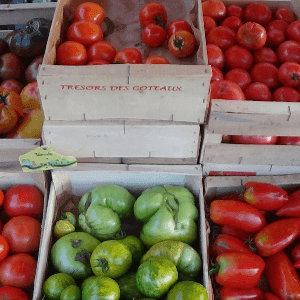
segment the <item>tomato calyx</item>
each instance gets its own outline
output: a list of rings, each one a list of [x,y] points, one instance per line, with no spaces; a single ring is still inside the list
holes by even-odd
[[[219,272],[221,268],[220,264],[216,264],[212,262],[211,263],[212,267],[209,272],[209,275],[213,275],[219,273]]]
[[[0,109],[5,105],[7,105],[7,99],[8,95],[0,95]]]
[[[163,28],[163,29],[167,29],[166,25],[164,21],[164,15],[162,14],[158,15],[156,15],[153,20],[154,21],[153,23]]]
[[[173,41],[174,46],[179,50],[184,49],[185,45],[184,44],[184,38],[181,38],[177,36],[176,35],[175,33],[175,37]]]
[[[109,271],[109,265],[108,261],[104,258],[101,258],[97,260],[98,262],[98,263],[95,267],[101,268],[102,272],[105,273]]]
[[[299,81],[300,76],[295,73],[291,75],[291,80],[294,81]]]
[[[72,247],[75,248],[81,247],[79,246],[81,245],[83,241],[78,239],[72,239],[71,242]]]
[[[88,266],[89,266],[90,262],[90,258],[91,254],[86,250],[82,250],[81,252],[77,253],[76,258],[75,256],[75,261],[78,261]]]

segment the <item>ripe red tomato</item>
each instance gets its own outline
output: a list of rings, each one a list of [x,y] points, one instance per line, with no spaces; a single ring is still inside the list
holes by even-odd
[[[282,102],[300,102],[300,96],[299,92],[295,89],[290,87],[279,87],[273,94],[273,101]]]
[[[28,288],[33,286],[36,271],[37,263],[35,259],[31,255],[24,253],[20,253],[9,256],[1,262],[0,267],[0,281],[2,285],[6,285],[19,288]]]
[[[264,297],[266,297],[263,299],[268,300],[280,300],[277,296],[271,293],[264,293]]]
[[[284,62],[280,67],[278,71],[278,78],[281,83],[286,86],[292,87],[296,87],[300,85],[300,66],[298,63],[290,62]]]
[[[267,34],[265,28],[261,25],[257,23],[253,22],[247,22],[240,27],[237,33],[237,40],[239,44],[250,50],[255,50],[261,48],[265,45],[267,37]]]
[[[26,293],[22,290],[21,289],[9,286],[4,286],[0,287],[0,299],[13,300],[30,300],[30,299]]]
[[[255,63],[259,63],[264,62],[270,63],[274,65],[277,65],[278,61],[278,58],[276,52],[270,48],[266,47],[265,47],[255,50],[253,55]]]
[[[223,2],[219,0],[207,0],[203,2],[202,3],[202,11],[204,16],[209,16],[216,20],[219,20],[225,17],[226,12],[226,8]]]
[[[164,29],[160,26],[153,23],[151,23],[144,28],[142,34],[142,39],[146,46],[147,45],[149,47],[160,47],[164,42],[167,38],[168,35],[166,30]]]
[[[222,225],[224,226],[221,226],[221,233],[230,235],[238,238],[244,241],[249,240],[250,235],[249,233],[242,230],[238,228],[226,225]]]
[[[212,67],[212,73],[211,82],[215,81],[222,80],[224,79],[223,72],[222,74],[221,70],[216,67],[212,66],[211,69]]]
[[[272,99],[272,95],[270,90],[268,86],[264,83],[258,82],[254,82],[248,86],[244,92],[247,100],[260,101],[271,101]]]
[[[6,239],[9,245],[10,253],[18,253],[22,252],[27,253],[37,251],[39,246],[41,233],[41,223],[37,220],[31,217],[27,216],[17,216],[19,217],[14,217],[7,222],[4,226],[2,234]]]
[[[115,57],[117,53],[117,52],[114,46],[108,42],[104,41],[99,41],[101,42],[97,42],[90,46],[90,47],[88,50],[88,60],[90,61],[95,60],[99,60],[99,59],[107,61],[110,63],[113,63]]]
[[[295,246],[294,246],[291,252],[292,257],[294,261],[299,261],[300,259],[300,243],[299,243]]]
[[[287,29],[289,25],[286,21],[280,20],[274,20],[270,22],[266,28],[266,31],[273,30],[277,30],[282,31],[286,36]]]
[[[224,52],[225,58],[225,63],[228,69],[241,68],[247,70],[248,70],[252,67],[253,63],[253,57],[249,50],[243,47],[236,45],[235,45],[226,50],[225,54]]]
[[[86,65],[102,65],[109,64],[111,63],[107,61],[102,59],[97,59],[99,60],[92,60]]]
[[[225,78],[227,80],[234,82],[243,90],[245,90],[251,83],[251,77],[249,73],[245,70],[240,68],[235,68],[237,69],[232,69],[226,73]]]
[[[193,54],[196,48],[196,40],[193,34],[187,31],[183,30],[175,33],[173,33],[168,42],[168,46],[169,50],[172,54],[174,56],[178,58],[183,58],[189,56]]]
[[[257,136],[239,135],[232,135],[232,139],[234,143],[239,144],[253,144],[260,145],[258,144],[268,145],[272,145],[277,143],[278,137],[276,136]]]
[[[295,21],[290,24],[289,25],[287,29],[287,36],[292,40],[294,40],[300,42],[300,21]]]
[[[235,16],[230,16],[223,20],[223,23],[222,21],[221,26],[229,27],[230,28],[235,32],[237,32],[239,28],[240,28],[243,23],[241,19]]]
[[[271,47],[276,47],[283,43],[285,40],[285,34],[281,31],[274,29],[272,30],[267,31],[267,44]]]
[[[228,7],[227,5],[226,11],[226,15],[227,17],[232,16],[236,16],[241,19],[243,18],[243,14],[244,14],[243,10],[240,6],[234,5],[229,5]]]
[[[220,81],[215,81],[211,83],[211,99],[215,99],[234,100],[245,100],[245,96],[242,90],[236,83],[226,80],[218,80]]]
[[[9,247],[8,243],[6,239],[3,235],[0,235],[0,262],[4,260],[7,256],[9,252]]]
[[[276,10],[274,17],[275,15],[275,19],[279,20],[283,20],[287,22],[288,23],[293,23],[291,22],[295,21],[295,16],[293,12],[289,9],[287,8],[283,8],[283,7]]]
[[[157,55],[153,55],[149,57],[144,61],[144,64],[170,64],[169,60],[162,56]]]
[[[296,41],[289,40],[284,42],[280,45],[279,45],[277,49],[277,53],[279,60],[281,63],[288,62],[293,62],[300,63],[300,43]]]
[[[225,51],[232,46],[236,44],[236,33],[231,29],[227,27],[223,26],[217,26],[217,27],[213,29],[208,33],[207,38],[207,43],[216,45],[222,49],[222,51]]]
[[[7,190],[4,200],[4,205],[3,205],[5,213],[11,218],[13,217],[22,215],[29,216],[36,218],[40,217],[43,211],[43,195],[40,190],[33,186],[29,185],[15,185]]]
[[[203,16],[203,20],[205,33],[207,35],[212,29],[217,27],[216,21],[212,18],[208,16]]]
[[[266,84],[269,88],[273,88],[277,87],[278,83],[278,70],[273,64],[267,63],[259,63],[255,65],[254,66],[251,71],[251,77],[253,82],[261,82]]]
[[[2,206],[4,201],[4,193],[0,188],[0,206]]]
[[[81,44],[77,42],[71,41],[67,41],[63,43],[57,48],[56,59],[58,64],[61,65],[85,65],[87,61],[87,52],[85,47]]]
[[[278,138],[278,144],[281,145],[300,145],[300,137],[288,136],[283,136]],[[300,218],[300,214],[299,212],[299,216]]]
[[[140,24],[144,27],[152,23],[159,25],[163,27],[167,24],[168,18],[167,12],[165,7],[161,4],[157,2],[151,2],[147,4],[140,10],[139,14],[139,18]]]
[[[244,17],[247,22],[254,22],[260,24],[264,26],[268,24],[272,19],[272,13],[269,7],[265,4],[256,2],[257,3],[252,3],[247,6],[244,13]]]
[[[178,31],[185,30],[193,34],[193,31],[191,26],[186,20],[182,19],[175,19],[177,20],[173,20],[169,25],[167,29],[168,36],[170,37],[173,33]]]
[[[136,48],[129,47],[131,48],[126,48],[119,51],[116,55],[114,59],[114,63],[129,64],[141,64],[142,62],[142,55],[140,51]]]
[[[0,234],[2,234],[3,227],[3,223],[1,219],[0,220]]]
[[[289,201],[281,207],[276,211],[276,215],[280,217],[294,217],[298,218],[300,215],[300,198],[299,191],[296,192],[289,196]],[[300,140],[299,137],[286,137],[289,138],[297,138],[297,139],[298,145]],[[295,197],[297,199],[292,199]]]
[[[264,300],[264,293],[259,287],[255,287],[248,289],[235,289],[223,287],[221,287],[220,290],[220,299],[223,300]]]
[[[67,39],[70,41],[74,41],[79,43],[83,45],[88,48],[89,47],[94,43],[97,42],[101,41],[103,38],[103,32],[100,26],[94,22],[82,20],[81,21],[77,21],[71,24],[67,31]]]
[[[84,2],[77,6],[73,16],[74,21],[78,21],[83,20],[95,22],[96,24],[100,25],[103,21],[105,17],[105,11],[102,6],[101,7],[98,3],[90,2]]]
[[[223,51],[217,46],[213,44],[208,44],[207,47],[208,65],[214,66],[220,69],[222,69],[224,65],[225,61],[225,57]]]

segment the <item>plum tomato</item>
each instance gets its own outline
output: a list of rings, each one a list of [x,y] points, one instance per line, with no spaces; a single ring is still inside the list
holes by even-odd
[[[254,22],[264,26],[268,24],[272,19],[272,13],[269,7],[263,3],[256,2],[248,5],[245,10],[244,15],[246,22]]]
[[[244,94],[242,90],[236,83],[226,80],[218,80],[220,81],[215,81],[211,83],[211,99],[215,99],[234,100],[244,100],[246,99]]]
[[[254,82],[249,85],[244,92],[247,100],[260,101],[271,101],[272,99],[272,95],[270,90],[268,86],[264,83],[258,82]]]
[[[270,89],[275,88],[277,87],[278,83],[278,74],[279,72],[277,68],[273,64],[267,63],[259,63],[253,66],[250,74],[253,82],[261,82],[266,84]]]
[[[224,68],[225,58],[223,51],[217,46],[213,44],[208,44],[207,47],[208,65],[214,66],[220,69]]]
[[[235,68],[237,69],[232,69],[227,72],[225,76],[225,79],[236,83],[243,91],[251,84],[251,77],[249,73],[245,70],[240,68]]]
[[[277,296],[271,293],[264,293],[264,299],[267,300],[280,300]]]
[[[267,33],[270,29],[271,30],[275,29],[281,31],[286,35],[287,29],[289,25],[288,23],[282,20],[274,20],[270,22],[266,28]]]
[[[182,30],[172,34],[168,42],[168,48],[171,53],[174,57],[181,58],[183,58],[189,56],[193,54],[196,48],[197,43],[194,35],[188,31]]]
[[[221,287],[220,290],[220,299],[225,300],[264,300],[264,293],[261,288],[257,287],[255,287],[247,289],[234,289],[225,287]]]
[[[296,41],[289,40],[282,43],[282,44],[278,46],[277,51],[278,58],[281,63],[288,62],[293,62],[300,63],[300,43]]]
[[[273,145],[277,143],[278,137],[276,136],[257,136],[239,135],[232,135],[232,139],[235,144],[246,144],[265,145]]]
[[[290,9],[282,7],[283,8],[278,8],[275,13],[274,16],[276,20],[283,20],[287,22],[288,23],[292,23],[296,18],[294,14]]]
[[[236,33],[231,29],[227,27],[223,26],[217,26],[217,27],[213,29],[208,33],[207,38],[207,43],[216,45],[222,49],[222,51],[224,51],[236,44]]]
[[[284,86],[284,87],[277,88],[273,94],[273,96],[272,100],[278,102],[300,102],[300,96],[299,92],[295,89],[291,87],[288,87]]]
[[[292,249],[291,254],[294,261],[299,261],[300,259],[300,243],[296,244]]]
[[[276,142],[280,145],[300,145],[300,137],[296,136],[297,137],[293,136],[280,136],[282,137],[278,137],[278,142]],[[299,207],[300,209],[300,204]],[[299,215],[300,217],[300,212]]]
[[[226,12],[226,17],[233,16],[235,16],[241,19],[243,19],[243,16],[244,12],[242,7],[235,5],[229,5],[228,7],[227,5]]]
[[[235,32],[237,32],[240,27],[241,27],[243,23],[241,19],[235,16],[230,16],[223,20],[223,23],[222,21],[221,26],[229,27],[230,28]]]
[[[300,42],[300,21],[295,21],[290,24],[289,25],[287,29],[287,36],[292,40],[294,40]]]
[[[203,16],[203,20],[205,33],[206,35],[213,29],[217,27],[216,21],[212,18],[208,16]]]
[[[278,57],[276,52],[272,49],[267,47],[263,47],[254,51],[253,56],[255,63],[259,63],[264,62],[270,63],[274,65],[277,65],[278,63]]]
[[[162,56],[156,55],[151,55],[153,56],[149,56],[144,62],[144,64],[170,64],[169,60],[166,58]]]
[[[168,26],[167,31],[169,37],[175,32],[182,30],[185,30],[192,33],[193,35],[193,31],[191,26],[186,20],[182,19],[175,19],[177,20],[173,20]]]
[[[152,23],[165,27],[167,23],[168,19],[168,16],[166,8],[160,3],[156,2],[149,2],[140,10],[139,15],[139,20],[142,27],[146,27],[148,25]]]
[[[244,24],[238,29],[237,36],[237,42],[242,46],[250,50],[255,50],[261,48],[265,45],[267,37],[267,34],[265,28],[261,25],[257,23],[253,22],[248,22]]]
[[[142,62],[142,56],[141,52],[137,48],[131,47],[127,48],[125,48],[119,51],[116,55],[114,59],[114,63],[125,64],[141,64]]]
[[[57,48],[56,59],[58,64],[61,65],[85,65],[87,62],[88,57],[87,56],[87,52],[85,47],[81,44],[77,42],[71,41],[67,41],[63,43]]]
[[[300,85],[300,66],[298,63],[290,62],[285,62],[279,67],[278,74],[278,78],[281,83],[285,86],[294,87],[296,87]]]
[[[267,40],[266,42],[269,47],[275,47],[275,48],[281,44],[285,41],[285,34],[283,32],[276,29],[272,29],[272,30],[267,31]]]
[[[108,61],[109,63],[113,63],[115,57],[117,53],[117,52],[114,46],[110,43],[106,41],[100,41],[95,43],[90,46],[87,53],[88,55],[88,61],[97,60],[101,59],[102,60]]]
[[[222,233],[234,236],[235,237],[244,241],[249,240],[250,235],[249,233],[238,228],[226,225],[222,225],[224,226],[221,226],[221,233]],[[238,200],[240,200],[239,198]]]
[[[204,16],[209,16],[216,20],[219,20],[224,18],[226,13],[226,7],[224,3],[222,1],[218,0],[207,0],[203,2],[202,3],[202,11]]]
[[[211,67],[212,69],[212,73],[211,82],[221,80],[225,79],[224,78],[223,74],[219,68],[213,66]]]
[[[89,65],[102,65],[109,64],[111,63],[107,61],[102,59],[94,59],[96,60],[92,60],[88,63],[86,64]]]
[[[167,31],[157,24],[152,23],[144,27],[142,34],[142,39],[145,45],[146,45],[149,47],[159,47],[166,41],[167,37],[168,36]]]
[[[225,63],[227,68],[232,69],[237,68],[241,68],[247,70],[248,70],[252,67],[253,63],[253,57],[250,51],[243,47],[241,46],[235,45],[229,48],[228,48],[224,54],[225,56]]]
[[[101,7],[98,3],[92,2],[84,2],[77,6],[73,16],[74,21],[78,21],[83,20],[95,22],[96,24],[101,25],[105,18],[105,11],[102,6]]]

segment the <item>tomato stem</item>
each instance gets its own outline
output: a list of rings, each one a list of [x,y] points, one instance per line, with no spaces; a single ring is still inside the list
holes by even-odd
[[[212,261],[211,263],[212,267],[209,272],[209,275],[211,275],[219,273],[220,269],[220,265],[218,264],[214,264]]]
[[[75,261],[78,261],[88,266],[90,265],[90,259],[91,253],[86,250],[82,250],[81,252],[77,253],[76,258],[75,256]]]
[[[77,248],[81,245],[83,241],[78,239],[72,239],[71,242],[71,244],[73,248]]]
[[[109,269],[109,264],[107,260],[104,258],[99,258],[101,259],[97,259],[98,263],[96,266],[96,267],[101,268],[102,272],[103,273],[104,273],[108,272],[110,268]]]
[[[7,96],[9,95],[0,95],[0,104],[0,108],[3,108],[1,107],[7,104],[6,100],[7,102]],[[4,105],[1,106],[2,103]]]

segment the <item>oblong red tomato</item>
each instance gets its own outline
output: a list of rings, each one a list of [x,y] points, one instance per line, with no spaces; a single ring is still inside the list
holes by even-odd
[[[277,296],[271,293],[265,293],[264,296],[265,298],[263,299],[268,300],[280,300]]]
[[[259,283],[260,279],[265,267],[265,263],[263,259],[259,256],[253,253],[237,252],[230,252],[228,253],[224,253],[220,255],[216,258],[216,265],[210,270],[210,274],[216,274],[215,278],[216,282],[225,287],[232,288],[237,288],[246,289],[255,287]]]
[[[300,260],[299,260],[295,262],[293,266],[297,269],[300,269]]]
[[[286,191],[279,187],[269,183],[249,181],[245,185],[246,189],[244,193],[244,197],[245,201],[254,206],[260,210],[270,211],[279,209],[283,205],[288,202],[288,195]]]
[[[226,225],[222,225],[224,226],[221,226],[221,233],[231,235],[240,239],[244,241],[249,239],[250,235],[249,233],[242,230],[238,228]]]
[[[225,287],[221,287],[220,292],[220,299],[223,300],[263,300],[264,298],[264,293],[259,287],[255,287],[248,289],[234,289]]]
[[[247,232],[254,232],[258,231],[265,226],[266,222],[265,218],[261,212],[250,204],[239,201],[231,200],[214,200],[210,206],[210,217],[213,222],[222,225],[227,225],[235,227]]]
[[[273,222],[264,227],[261,231],[257,233],[254,239],[255,244],[258,249],[260,256],[269,256],[274,254],[282,250],[292,243],[298,236],[300,227],[300,223],[299,219],[295,219],[291,218],[292,219],[284,219]]]
[[[293,248],[291,252],[292,257],[294,261],[300,261],[300,243],[295,246]]]
[[[281,207],[276,211],[276,215],[282,217],[300,217],[300,191],[297,191],[290,195],[289,196],[289,201]]]

